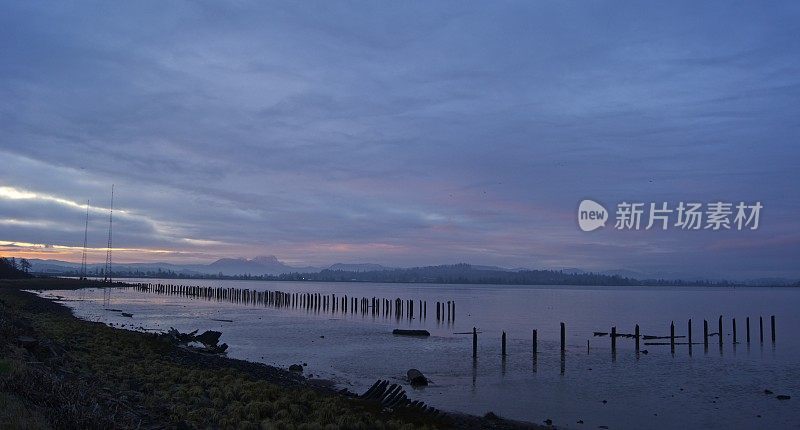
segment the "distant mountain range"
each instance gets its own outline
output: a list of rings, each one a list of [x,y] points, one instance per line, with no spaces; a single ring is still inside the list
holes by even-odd
[[[721,277],[706,278],[668,274],[650,274],[622,269],[591,272],[576,268],[565,268],[557,270],[534,270],[522,268],[511,269],[492,266],[462,264],[404,268],[395,268],[369,263],[337,263],[327,267],[291,266],[284,263],[274,256],[260,256],[252,259],[240,258],[223,258],[208,264],[136,263],[115,263],[113,267],[114,277],[158,277],[171,278],[188,277],[231,277],[292,280],[399,282],[489,283],[514,284],[633,285],[685,285],[732,284]],[[32,273],[56,275],[78,275],[81,264],[54,260],[30,259]],[[739,285],[768,286],[798,286],[798,280],[779,278],[764,278],[735,283]],[[89,275],[102,275],[104,264],[90,264],[87,268]]]
[[[153,263],[115,263],[112,270],[116,273],[134,274],[138,272],[144,274],[155,274],[162,272],[193,276],[202,275],[217,275],[232,276],[251,275],[255,276],[264,275],[276,275],[300,272],[316,273],[325,270],[361,272],[383,270],[391,268],[377,264],[361,263],[353,264],[339,263],[326,267],[298,266],[291,266],[284,263],[274,256],[260,256],[252,259],[240,258],[223,258],[208,264],[178,264],[157,262]],[[78,273],[81,264],[56,260],[29,259],[32,266],[31,272],[46,274],[69,274]],[[104,264],[88,264],[87,271],[92,274],[100,273],[104,269]]]

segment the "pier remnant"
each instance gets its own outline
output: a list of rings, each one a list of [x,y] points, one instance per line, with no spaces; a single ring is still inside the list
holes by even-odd
[[[473,327],[473,355],[473,359],[477,358],[477,331],[476,327]]]

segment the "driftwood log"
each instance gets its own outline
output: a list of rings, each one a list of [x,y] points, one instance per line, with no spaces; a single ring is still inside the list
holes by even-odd
[[[416,330],[398,329],[394,329],[392,333],[395,335],[411,336],[422,337],[426,337],[430,336],[430,332],[426,330]]]

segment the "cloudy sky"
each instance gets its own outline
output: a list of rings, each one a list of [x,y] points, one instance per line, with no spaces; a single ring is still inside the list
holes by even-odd
[[[275,255],[292,265],[370,262],[399,266],[468,262],[509,267],[615,269],[725,277],[800,276],[800,192],[800,3],[716,2],[327,2],[3,2],[0,6],[0,254],[80,261],[86,203],[89,199],[89,260],[104,261],[111,184],[116,186],[114,233],[116,261],[208,262],[220,257]],[[586,197],[602,203],[613,212],[618,202],[762,202],[758,230],[616,230],[613,218],[605,228],[585,233],[577,227],[577,204]]]

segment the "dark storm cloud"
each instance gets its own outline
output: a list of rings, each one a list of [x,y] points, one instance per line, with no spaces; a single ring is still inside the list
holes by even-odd
[[[108,204],[110,183],[116,183],[121,216],[116,243],[130,248],[185,252],[181,258],[274,254],[293,262],[321,264],[343,260],[405,265],[466,261],[507,266],[609,268],[731,276],[799,275],[793,265],[800,253],[797,241],[780,240],[795,230],[799,114],[798,6],[791,1],[772,5],[716,3],[532,3],[313,2],[281,3],[154,2],[77,4],[16,2],[3,4],[0,19],[0,186],[99,207],[91,238],[98,248],[105,243],[101,212]],[[579,200],[588,196],[610,204],[620,201],[761,200],[766,205],[762,228],[755,232],[714,233],[577,231],[574,211]],[[0,197],[0,241],[81,246],[81,207],[42,199],[13,199]],[[160,259],[163,255],[131,252],[129,258]]]

